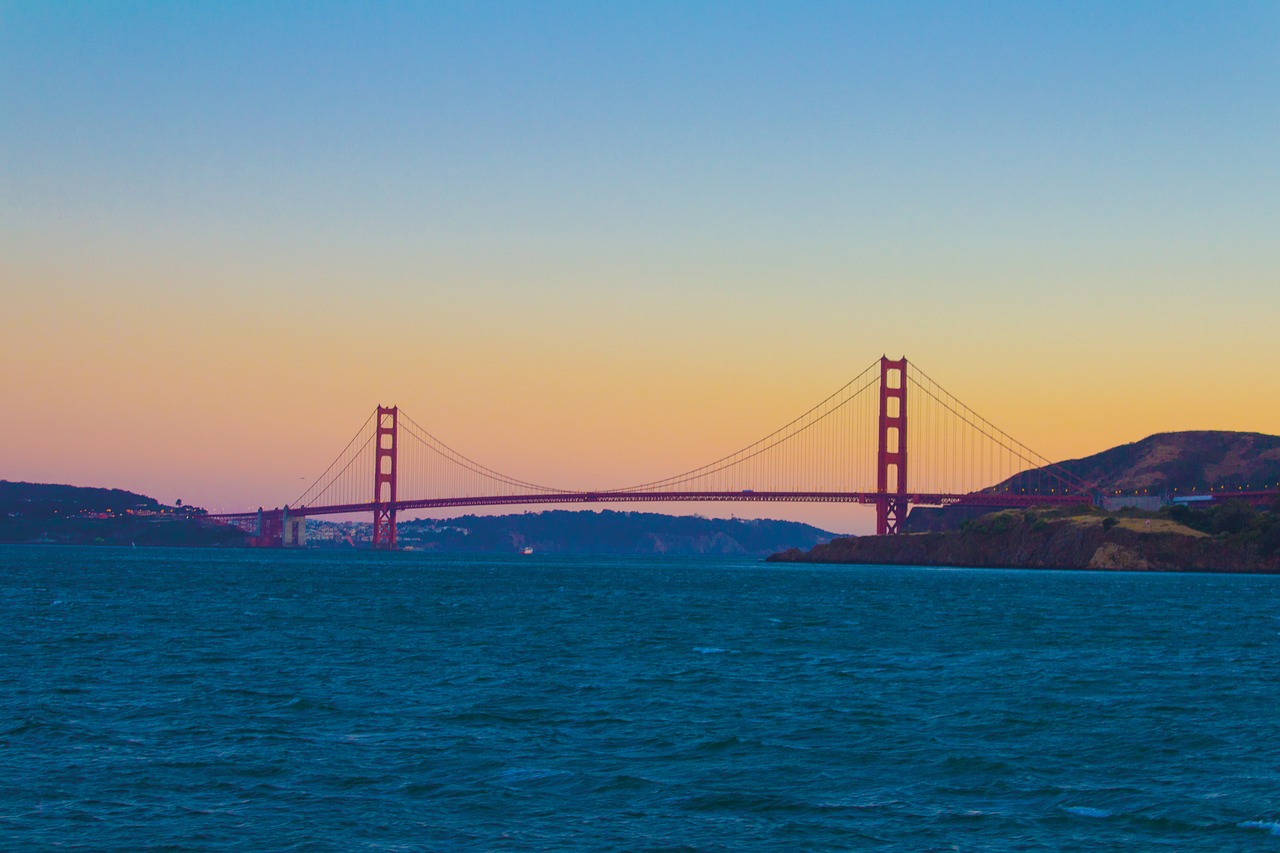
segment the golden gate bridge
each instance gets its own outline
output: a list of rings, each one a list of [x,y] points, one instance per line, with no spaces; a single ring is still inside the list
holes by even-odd
[[[373,519],[373,546],[395,549],[398,512],[446,508],[617,502],[842,502],[875,506],[877,535],[899,534],[911,506],[975,505],[995,508],[1093,502],[1092,486],[994,426],[905,359],[880,358],[824,400],[770,434],[711,463],[657,480],[611,489],[584,490],[533,483],[488,468],[447,445],[397,407],[378,406],[334,460],[297,499],[281,508],[208,515],[209,520],[240,526],[261,546],[304,543],[306,517],[368,513]]]

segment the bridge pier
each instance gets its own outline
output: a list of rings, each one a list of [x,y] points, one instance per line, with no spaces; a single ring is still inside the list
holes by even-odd
[[[285,507],[282,518],[281,543],[282,547],[306,547],[306,522],[305,517],[299,517],[289,516],[288,507]]]
[[[254,547],[279,547],[283,541],[283,528],[281,516],[275,512],[265,510],[260,506],[257,512],[257,521],[256,534],[250,538],[250,544]]]
[[[906,498],[895,495],[887,495],[876,499],[877,521],[877,535],[896,535],[901,533],[901,525],[905,520],[909,510],[908,502]]]

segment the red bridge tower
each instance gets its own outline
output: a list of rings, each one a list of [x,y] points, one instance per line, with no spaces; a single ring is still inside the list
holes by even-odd
[[[877,535],[898,534],[907,514],[907,462],[906,357],[894,361],[882,356],[881,363],[879,433],[877,460]]]
[[[398,408],[378,406],[376,415],[374,495],[373,508],[374,513],[372,546],[376,549],[394,550],[396,546],[397,456],[398,430]]]

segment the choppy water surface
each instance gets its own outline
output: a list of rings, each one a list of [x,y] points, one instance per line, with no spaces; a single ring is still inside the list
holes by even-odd
[[[7,850],[1034,850],[1280,850],[1280,578],[783,566],[741,562],[444,557],[410,555],[3,548],[0,555],[0,847]]]

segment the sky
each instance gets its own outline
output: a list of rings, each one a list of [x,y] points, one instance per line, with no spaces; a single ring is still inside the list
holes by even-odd
[[[1051,459],[1075,458],[1161,431],[1211,428],[1280,433],[1280,3],[961,3],[73,3],[0,0],[0,479],[113,486],[227,511],[285,502],[328,463],[377,404],[396,404],[466,455],[520,479],[594,489],[660,478],[718,458],[770,432],[834,391],[881,355],[904,355],[989,420]],[[808,520],[842,531],[866,521],[848,507],[746,505],[717,511]]]

